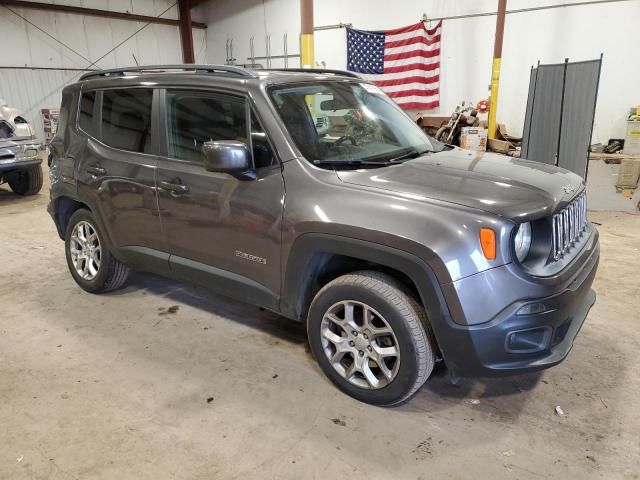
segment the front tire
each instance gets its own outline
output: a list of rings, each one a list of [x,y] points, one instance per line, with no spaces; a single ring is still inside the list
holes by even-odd
[[[439,141],[446,144],[448,143],[453,143],[453,139],[451,139],[451,142],[448,141],[448,136],[450,135],[451,131],[451,127],[447,126],[442,126],[444,127],[439,128],[436,133],[435,138]]]
[[[382,406],[392,406],[405,402],[414,395],[425,382],[433,370],[435,358],[424,309],[406,291],[402,284],[389,275],[373,271],[361,271],[339,277],[322,288],[312,302],[308,313],[307,330],[311,350],[324,373],[339,389],[356,399],[371,404]]]
[[[129,268],[112,256],[106,245],[102,234],[92,213],[86,209],[79,209],[71,217],[68,223],[65,236],[65,252],[68,266],[71,274],[77,284],[87,292],[96,293],[102,293],[114,290],[123,286],[129,274]]]
[[[18,173],[9,180],[9,185],[13,192],[19,195],[34,195],[40,192],[43,185],[43,171],[41,165],[36,165]]]

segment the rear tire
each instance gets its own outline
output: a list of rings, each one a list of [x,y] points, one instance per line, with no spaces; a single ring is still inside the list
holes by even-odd
[[[128,267],[113,257],[104,242],[104,238],[92,213],[86,209],[79,209],[71,217],[68,223],[65,235],[65,251],[67,262],[71,275],[79,286],[86,291],[92,293],[103,293],[117,289],[123,286],[126,281],[130,271]]]
[[[380,406],[393,406],[403,403],[413,396],[427,380],[434,367],[435,358],[425,312],[421,305],[405,292],[405,287],[391,276],[375,271],[361,271],[339,277],[322,288],[313,300],[308,313],[307,330],[311,350],[324,373],[340,390],[358,400]]]
[[[41,164],[27,169],[27,170],[19,172],[8,181],[9,185],[13,192],[19,195],[33,195],[38,193],[41,189],[43,185],[43,172]]]

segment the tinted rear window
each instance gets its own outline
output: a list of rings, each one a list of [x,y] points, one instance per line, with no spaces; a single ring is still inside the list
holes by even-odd
[[[134,152],[151,153],[151,116],[153,89],[120,89],[103,91],[102,110],[102,141],[106,144],[113,147]]]
[[[96,123],[94,117],[94,109],[96,97],[96,92],[94,91],[82,93],[80,104],[79,119],[79,124],[81,129],[90,135],[95,136],[97,132]]]

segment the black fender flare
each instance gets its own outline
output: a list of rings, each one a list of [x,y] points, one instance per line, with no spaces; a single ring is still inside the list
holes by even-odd
[[[321,254],[339,255],[373,263],[401,272],[412,281],[418,292],[422,304],[426,311],[429,324],[441,355],[445,362],[452,378],[458,378],[459,374],[473,367],[477,359],[474,355],[474,342],[466,327],[456,324],[451,315],[451,309],[456,305],[448,305],[436,273],[438,266],[434,266],[416,254],[382,244],[340,235],[321,233],[304,233],[296,239],[289,253],[283,280],[280,302],[280,314],[295,320],[304,321],[309,299],[305,297],[307,288],[314,279],[322,264],[314,265],[314,258]],[[430,261],[441,261],[434,252],[426,249],[425,254]]]
[[[109,231],[104,224],[98,207],[85,199],[79,198],[76,192],[72,189],[68,187],[63,187],[56,192],[56,197],[52,200],[48,209],[50,214],[53,219],[60,238],[64,241],[66,232],[62,229],[59,207],[59,202],[67,199],[83,205],[90,210],[96,220],[98,227],[103,234],[102,240],[110,251],[118,260],[122,261],[118,251],[113,248],[113,243],[109,235]]]
[[[318,265],[314,265],[314,259],[319,254],[327,254],[340,255],[377,264],[403,273],[414,283],[428,317],[430,325],[443,355],[441,338],[446,338],[453,322],[438,280],[431,266],[417,255],[385,245],[353,238],[323,233],[306,233],[297,238],[290,251],[283,281],[280,310],[283,315],[299,321],[306,321],[305,316],[307,304],[306,291],[317,271]]]

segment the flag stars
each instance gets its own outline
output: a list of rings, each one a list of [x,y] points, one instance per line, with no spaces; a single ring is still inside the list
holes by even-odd
[[[384,32],[365,32],[349,29],[347,37],[348,43],[347,49],[348,59],[347,64],[350,70],[368,74],[376,74],[383,73],[384,67],[384,52],[385,36]]]

